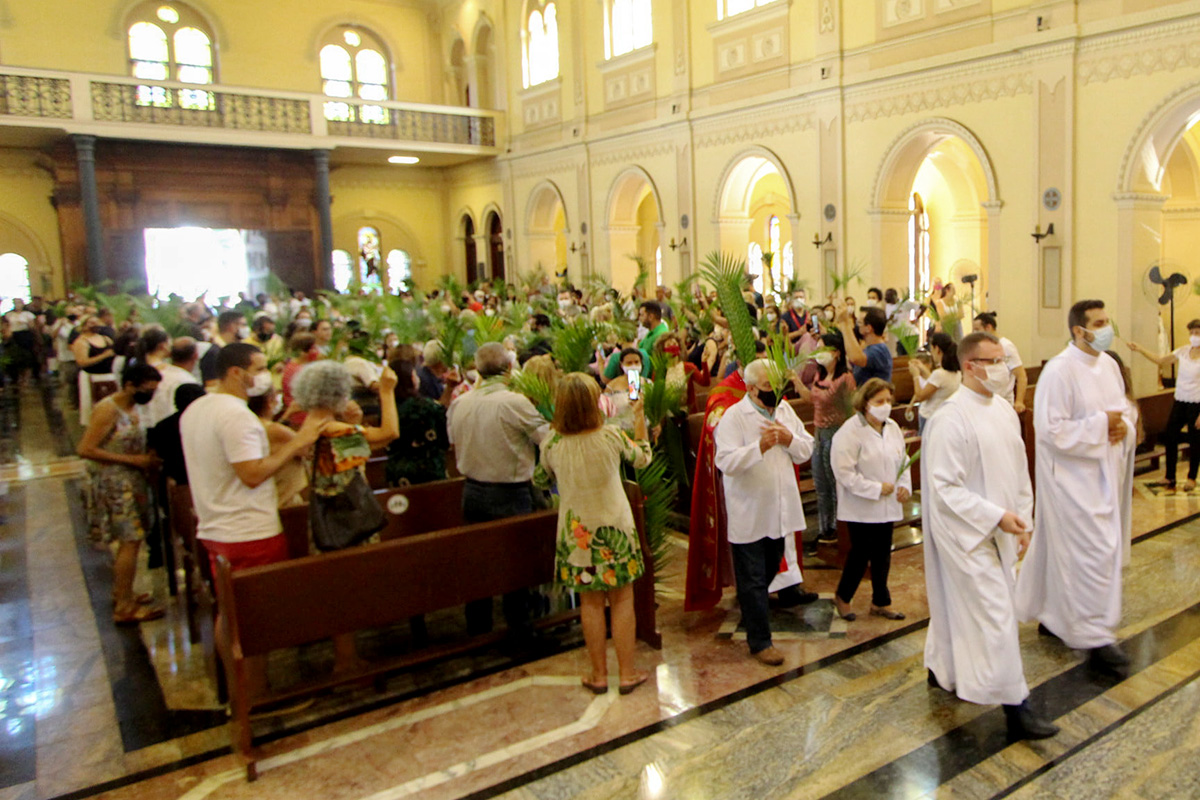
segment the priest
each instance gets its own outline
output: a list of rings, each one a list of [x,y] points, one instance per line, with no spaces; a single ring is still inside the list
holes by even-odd
[[[1018,416],[1002,395],[1008,381],[1004,347],[993,334],[973,333],[961,340],[962,387],[932,415],[923,434],[921,465],[924,491],[925,571],[930,617],[925,649],[929,685],[951,691],[966,702],[1004,705],[1010,739],[1041,739],[1055,735],[1059,729],[1034,713],[1028,701],[1029,691],[1023,672],[1014,599],[1016,563],[1030,542],[1033,498]]]
[[[1036,444],[1037,514],[1036,527],[1028,558],[1017,582],[1017,610],[1022,621],[1038,619],[1041,633],[1055,636],[1074,649],[1088,651],[1089,664],[1098,671],[1122,677],[1128,673],[1128,659],[1116,643],[1116,629],[1120,621],[1123,542],[1123,504],[1119,495],[1126,462],[1123,456],[1136,428],[1117,362],[1103,354],[1111,345],[1115,334],[1102,300],[1081,300],[1071,307],[1068,322],[1073,342],[1045,365],[1038,381],[1034,405]]]

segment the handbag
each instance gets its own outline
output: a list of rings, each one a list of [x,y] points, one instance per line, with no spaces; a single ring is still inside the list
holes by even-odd
[[[343,549],[360,544],[386,527],[387,520],[385,512],[375,497],[362,473],[356,469],[352,480],[337,494],[325,495],[310,490],[309,520],[313,543],[318,550],[325,552]],[[312,487],[315,487],[317,459],[314,455]]]

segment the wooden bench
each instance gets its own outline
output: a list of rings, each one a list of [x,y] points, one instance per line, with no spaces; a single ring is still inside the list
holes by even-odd
[[[503,631],[427,648],[392,659],[364,662],[358,669],[337,673],[297,686],[254,694],[248,680],[246,659],[282,649],[398,623],[417,615],[552,582],[557,538],[557,511],[549,510],[480,524],[455,526],[425,533],[412,533],[439,514],[454,519],[455,509],[444,506],[444,498],[454,491],[447,481],[437,485],[407,487],[386,492],[387,498],[404,495],[409,510],[388,517],[405,517],[390,541],[233,572],[224,557],[218,560],[216,587],[220,618],[216,638],[230,692],[233,746],[246,767],[249,781],[257,777],[249,714],[254,707],[316,692],[474,649],[504,637]],[[647,572],[634,585],[638,637],[653,647],[662,648],[656,625],[653,564],[645,536],[643,499],[636,484],[626,482],[626,491],[632,505]],[[535,621],[535,625],[557,625],[579,616],[577,610]],[[439,505],[409,517],[405,515],[435,500]]]

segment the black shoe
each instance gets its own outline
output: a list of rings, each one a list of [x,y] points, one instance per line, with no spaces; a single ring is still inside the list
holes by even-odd
[[[1113,675],[1120,678],[1128,678],[1130,660],[1116,644],[1110,644],[1098,648],[1094,648],[1089,651],[1088,663],[1091,668],[1101,673]]]
[[[1008,738],[1012,741],[1025,739],[1032,740],[1049,738],[1059,733],[1059,728],[1035,714],[1026,699],[1019,705],[1003,705],[1006,718]]]
[[[802,553],[805,558],[814,558],[818,556],[818,546],[816,542],[804,543]]]
[[[818,594],[801,590],[794,587],[788,587],[776,593],[776,599],[774,605],[777,608],[790,608],[801,605],[810,604],[818,600],[819,598]]]
[[[1039,622],[1037,631],[1039,635],[1056,639],[1062,641],[1060,637],[1043,624]]]
[[[818,538],[818,543],[827,544],[838,543],[838,538],[836,532],[832,532],[828,533],[822,533]]]
[[[930,687],[938,689],[942,691],[949,692],[950,690],[946,689],[940,685],[932,669],[927,669],[927,683]]]

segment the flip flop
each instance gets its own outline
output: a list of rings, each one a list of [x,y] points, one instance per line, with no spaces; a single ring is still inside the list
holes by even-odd
[[[122,617],[114,615],[113,620],[114,624],[122,626],[136,625],[148,621],[159,619],[165,616],[165,610],[161,607],[141,606],[134,614]]]
[[[581,685],[589,690],[596,695],[606,694],[609,688],[607,682],[597,684],[589,681],[585,678],[581,678]]]
[[[649,674],[647,673],[629,682],[621,682],[619,685],[619,693],[622,695],[627,695],[631,693],[649,679]]]

